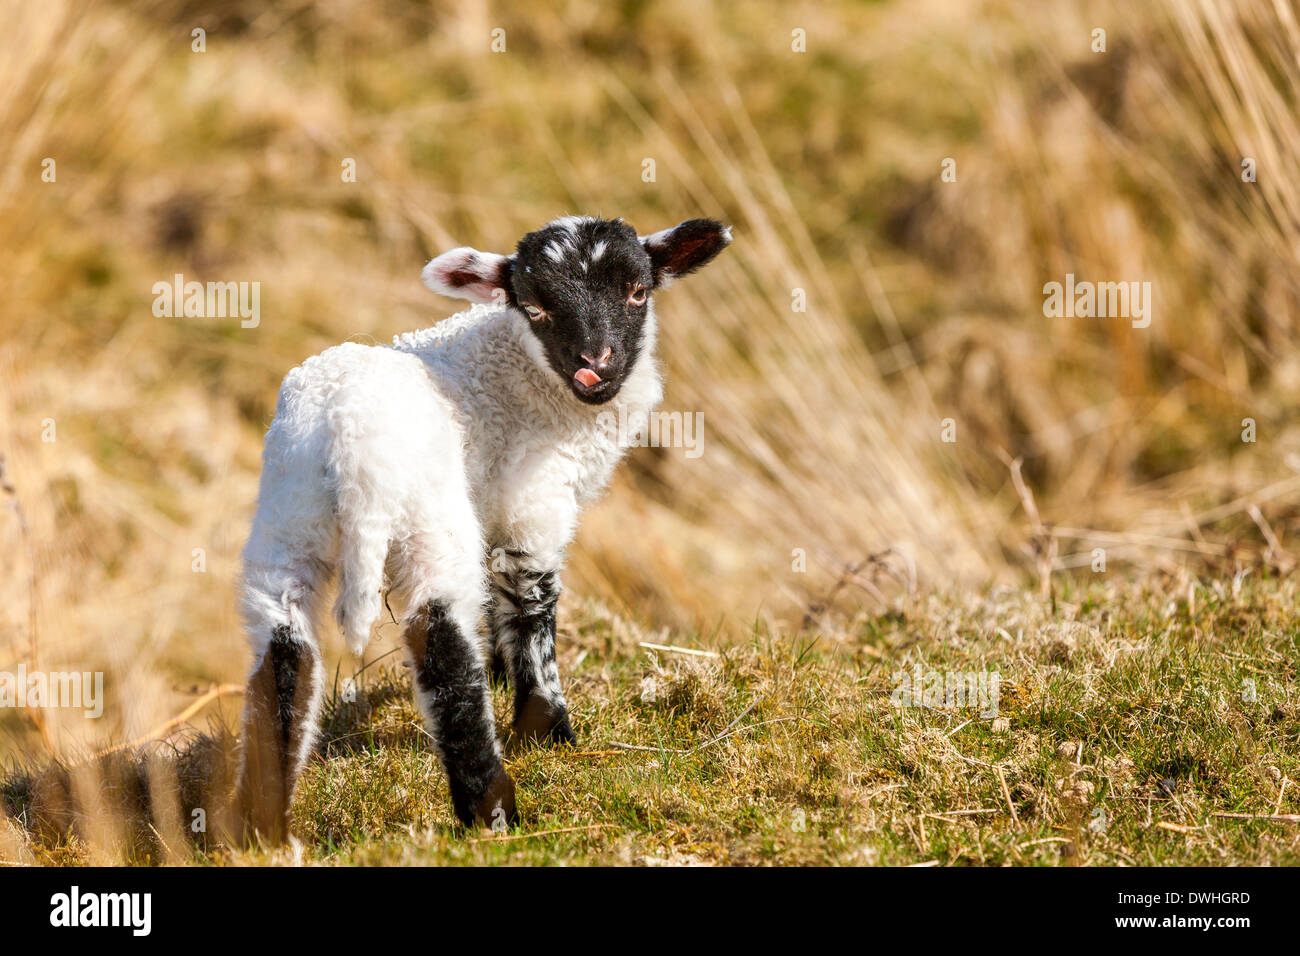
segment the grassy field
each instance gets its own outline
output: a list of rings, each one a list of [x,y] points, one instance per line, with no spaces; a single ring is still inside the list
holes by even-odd
[[[221,741],[181,733],[168,745],[152,745],[153,808],[141,817],[137,776],[149,761],[116,756],[73,772],[96,780],[124,830],[42,842],[10,830],[6,858],[61,863],[113,860],[254,864],[485,864],[1294,865],[1300,862],[1300,649],[1297,644],[1300,597],[1293,582],[1239,580],[1153,583],[1143,588],[1104,583],[1067,591],[1050,603],[1011,588],[979,596],[927,597],[898,614],[866,618],[850,629],[777,635],[760,628],[748,640],[713,648],[698,635],[649,633],[597,606],[565,607],[561,660],[581,742],[579,749],[530,749],[511,758],[525,822],[506,833],[467,833],[454,823],[442,775],[410,699],[406,673],[380,658],[354,696],[336,688],[328,705],[321,751],[300,784],[295,846],[275,851],[232,851],[167,829],[164,821],[189,821],[205,775],[222,779]],[[997,699],[932,701],[919,707],[897,693],[902,673],[909,687],[919,667],[921,674],[998,674]],[[10,777],[5,790],[12,818],[37,826],[51,783]],[[182,766],[179,791],[168,767]]]

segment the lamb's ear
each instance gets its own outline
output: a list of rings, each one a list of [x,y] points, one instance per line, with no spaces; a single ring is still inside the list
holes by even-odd
[[[504,305],[509,299],[509,284],[510,258],[502,255],[481,252],[469,247],[460,247],[444,253],[430,261],[422,270],[421,277],[426,287],[439,294],[484,303],[498,302]]]
[[[692,272],[709,262],[731,242],[731,228],[711,219],[694,219],[685,221],[674,227],[640,238],[651,259],[654,285],[660,287],[665,286],[675,278]]]

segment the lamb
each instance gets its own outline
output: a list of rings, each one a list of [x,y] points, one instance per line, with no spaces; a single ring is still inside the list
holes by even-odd
[[[477,303],[434,327],[396,337],[391,348],[342,344],[309,359],[285,377],[265,443],[258,504],[243,557],[242,611],[254,654],[243,719],[243,747],[236,793],[246,832],[277,842],[286,838],[294,787],[315,743],[325,678],[318,626],[325,592],[337,573],[335,616],[351,652],[362,653],[390,588],[406,601],[402,636],[413,667],[416,696],[448,779],[455,816],[465,825],[514,821],[517,801],[496,734],[488,666],[510,679],[514,691],[513,738],[520,743],[575,743],[555,656],[556,607],[564,558],[582,509],[603,491],[627,444],[607,426],[613,411],[627,421],[645,420],[662,398],[652,293],[709,262],[731,242],[730,229],[711,219],[693,219],[643,238],[622,221],[569,215],[524,236],[510,256],[459,247],[436,257],[421,272],[432,291]]]

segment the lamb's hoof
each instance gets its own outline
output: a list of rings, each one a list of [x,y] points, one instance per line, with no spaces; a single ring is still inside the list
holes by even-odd
[[[223,838],[236,847],[246,849],[283,846],[289,842],[291,815],[283,799],[273,792],[254,793],[251,787],[244,786],[236,793],[232,807],[232,819],[221,829],[225,831]]]
[[[517,811],[515,795],[515,787],[512,779],[503,767],[499,767],[484,795],[472,812],[472,821],[497,830],[503,829],[517,820]]]
[[[516,714],[514,729],[509,746],[512,751],[533,744],[577,746],[577,738],[570,724],[566,709],[561,705],[555,705],[538,695],[531,695]]]
[[[245,820],[240,823],[234,834],[233,845],[241,849],[249,850],[259,848],[276,848],[288,845],[291,839],[288,819],[281,821],[255,823],[250,820]]]
[[[547,742],[558,745],[565,745],[576,747],[578,743],[577,737],[571,726],[566,712],[563,717],[551,730],[547,737]]]

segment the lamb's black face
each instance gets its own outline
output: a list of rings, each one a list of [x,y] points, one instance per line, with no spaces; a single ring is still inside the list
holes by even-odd
[[[652,259],[631,227],[621,221],[571,218],[552,223],[522,238],[513,259],[510,278],[513,305],[528,316],[530,328],[541,345],[549,365],[582,402],[601,404],[615,396],[642,350],[653,283]]]
[[[576,216],[559,219],[523,237],[511,257],[483,253],[463,246],[431,260],[422,273],[425,284],[434,291],[482,302],[499,302],[519,311],[526,317],[548,365],[580,401],[590,404],[606,403],[617,394],[647,343],[651,292],[707,263],[732,241],[729,228],[709,219],[688,220],[671,229],[640,238],[623,220],[604,220]]]

